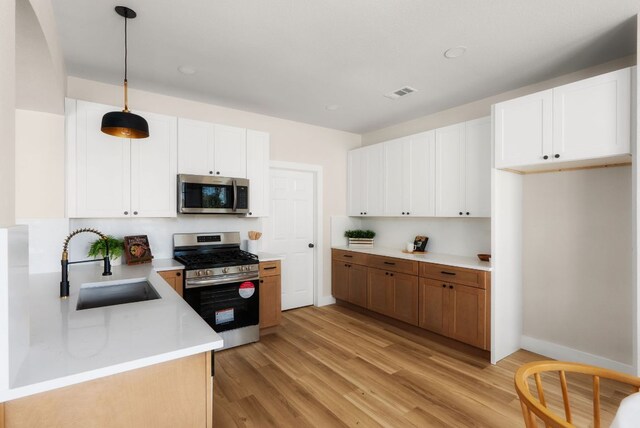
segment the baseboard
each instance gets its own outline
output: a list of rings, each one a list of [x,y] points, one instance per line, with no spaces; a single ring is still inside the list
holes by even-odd
[[[319,307],[335,304],[336,302],[335,298],[332,296],[323,296],[318,298],[317,306]]]
[[[526,350],[552,358],[558,360],[576,362],[597,366],[630,374],[635,375],[635,371],[633,366],[606,358],[550,342],[522,335],[521,340],[521,347]]]

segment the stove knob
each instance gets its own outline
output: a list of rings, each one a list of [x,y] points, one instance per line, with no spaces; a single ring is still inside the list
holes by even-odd
[[[209,276],[212,275],[212,271],[210,270],[206,270],[206,274]]]
[[[224,267],[222,270],[223,273],[228,273],[229,269],[228,267]]]
[[[200,270],[196,272],[196,276],[198,276],[198,277],[203,275],[203,271]]]
[[[244,266],[243,268],[246,272],[247,270],[248,272],[249,268],[248,266]]]

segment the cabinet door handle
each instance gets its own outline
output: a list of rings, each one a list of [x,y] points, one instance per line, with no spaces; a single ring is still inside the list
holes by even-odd
[[[133,212],[134,215],[138,215],[138,212],[136,211]]]
[[[220,175],[220,172],[218,171],[216,171],[216,175]]]
[[[445,271],[441,271],[441,274],[455,276],[456,274],[456,273]]]
[[[128,211],[124,211],[124,215],[128,215]]]
[[[449,285],[449,288],[452,289],[454,288],[453,285]]]
[[[467,217],[469,214],[470,216],[470,212],[466,212]]]
[[[555,154],[554,157],[554,158],[558,159],[556,158],[560,158],[560,155],[559,154]]]
[[[392,273],[388,274],[392,277],[395,275]]]
[[[354,256],[350,255],[343,255],[343,257],[347,258],[351,258]]]
[[[389,262],[385,261],[384,264],[389,265],[395,265],[395,262]]]
[[[459,215],[463,215],[463,212],[459,212]]]
[[[261,279],[260,278],[260,283],[263,283],[265,281]]]
[[[548,155],[544,155],[543,158],[545,160],[546,160],[550,157]]]
[[[407,212],[406,215],[410,215],[410,212]]]
[[[446,284],[442,284],[442,287],[445,288],[448,286]]]
[[[209,171],[209,174],[213,174],[213,171]]]
[[[405,215],[405,212],[402,212],[402,215]]]
[[[389,272],[385,272],[385,275],[389,275]]]
[[[182,276],[181,275],[181,272],[177,272],[176,275],[178,277]]]

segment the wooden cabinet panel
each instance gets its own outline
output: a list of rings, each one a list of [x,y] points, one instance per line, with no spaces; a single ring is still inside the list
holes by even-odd
[[[350,263],[363,265],[367,265],[368,260],[368,256],[366,253],[362,253],[350,251],[342,250],[337,250],[333,249],[332,252],[332,258],[338,260],[342,260]]]
[[[480,289],[456,284],[449,285],[449,301],[448,308],[450,312],[450,318],[449,333],[452,338],[479,348],[487,349],[486,341],[485,320],[486,315],[485,308],[486,292]]]
[[[349,268],[349,278],[348,301],[358,306],[367,307],[367,278],[368,268],[364,266],[352,264]]]
[[[455,267],[430,263],[420,263],[420,277],[430,278],[447,282],[453,282],[476,287],[486,289],[488,273],[484,271],[462,268]]]
[[[343,261],[337,260],[332,260],[332,295],[337,299],[348,301],[349,299],[349,265]]]
[[[260,277],[281,275],[281,263],[279,259],[274,261],[264,262],[260,262],[259,267],[259,273]]]
[[[183,296],[183,278],[184,278],[182,270],[172,270],[168,271],[162,271],[157,273],[168,283],[169,283],[180,296]]]
[[[388,271],[372,268],[368,268],[368,303],[367,308],[385,315],[392,316],[393,310],[393,289],[390,283],[391,278]]]
[[[448,291],[447,284],[436,280],[420,278],[419,301],[419,327],[444,335],[448,335],[448,321],[445,314],[446,300],[448,296]]]
[[[260,328],[272,327],[280,324],[282,311],[281,268],[281,263],[279,259],[274,261],[260,262],[259,266],[260,278],[260,288],[259,292],[260,308]]]
[[[390,285],[393,291],[392,308],[392,317],[399,320],[406,322],[413,325],[418,325],[419,320],[418,311],[419,307],[418,302],[419,293],[418,288],[418,277],[413,275],[409,275],[398,273],[392,273],[388,276],[391,278]]]
[[[31,428],[35,427],[64,428],[108,427],[113,428],[144,427],[209,427],[207,410],[211,408],[207,400],[212,381],[208,353],[203,353],[93,380],[13,400],[5,403],[5,428]]]
[[[413,275],[418,275],[418,262],[409,260],[373,255],[369,255],[367,265],[372,267],[385,270]]]
[[[280,324],[282,311],[281,310],[281,284],[280,275],[275,276],[267,276],[260,279],[260,328],[272,327]]]

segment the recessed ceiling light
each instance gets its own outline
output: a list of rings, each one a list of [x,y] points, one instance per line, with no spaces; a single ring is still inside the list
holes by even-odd
[[[335,104],[330,104],[332,105],[326,105],[325,108],[326,110],[331,111],[335,111],[339,109],[339,106]]]
[[[466,52],[467,48],[464,46],[457,46],[452,48],[448,49],[444,52],[444,56],[448,59],[450,59],[457,58],[461,56]]]
[[[178,67],[178,71],[186,75],[191,75],[195,74],[196,71],[194,67],[186,65],[182,65]]]

